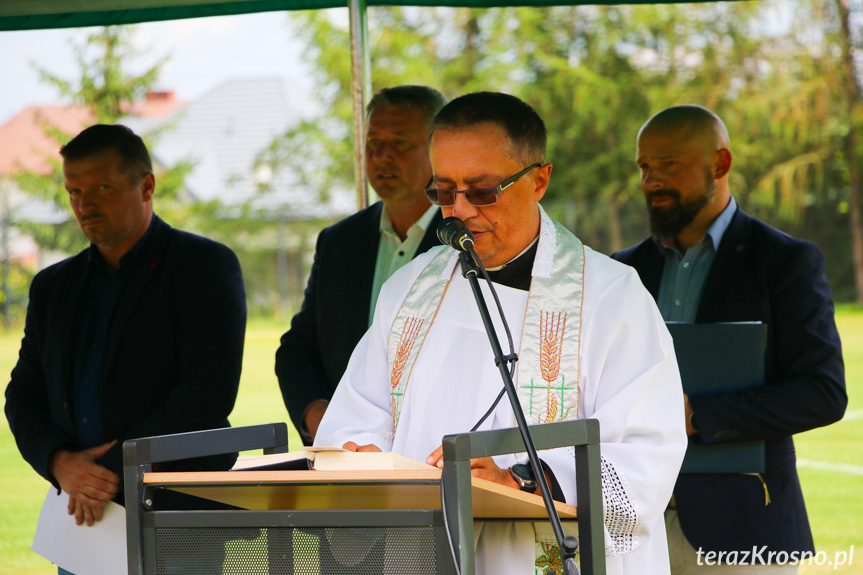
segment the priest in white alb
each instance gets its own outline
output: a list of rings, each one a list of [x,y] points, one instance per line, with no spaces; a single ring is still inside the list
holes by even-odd
[[[519,355],[515,383],[528,424],[587,418],[600,420],[605,551],[608,574],[669,574],[669,563],[663,518],[686,448],[682,391],[672,342],[653,301],[633,270],[589,249],[545,213],[539,204],[549,183],[552,166],[545,162],[546,134],[543,121],[529,105],[507,94],[483,92],[465,95],[450,102],[435,118],[430,133],[430,157],[434,175],[426,190],[431,201],[441,206],[444,217],[460,217],[474,235],[475,251],[493,279]],[[441,441],[444,435],[469,431],[494,402],[503,385],[467,279],[463,279],[455,250],[441,245],[402,268],[382,287],[371,327],[356,348],[316,436],[315,443],[362,451],[391,451],[438,466],[442,465]],[[475,525],[477,574],[544,574],[548,568],[548,558],[557,556],[556,541],[547,522],[492,522]],[[573,449],[540,450],[545,473],[556,498],[577,506]],[[472,474],[517,489],[525,485],[511,468],[526,458],[515,454],[471,460]],[[503,399],[478,429],[513,428],[515,421],[509,401]],[[509,349],[496,313],[491,314],[503,349]],[[482,285],[487,301],[493,301],[486,285]]]

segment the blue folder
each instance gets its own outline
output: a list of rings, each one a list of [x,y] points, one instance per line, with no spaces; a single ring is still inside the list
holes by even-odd
[[[670,322],[666,324],[673,339],[684,392],[693,397],[718,393],[733,393],[764,385],[764,375],[767,326],[759,322],[743,323],[676,323]],[[763,441],[730,442],[717,444],[700,444],[690,439],[680,473],[718,474],[723,473],[763,473],[765,466],[765,447]],[[694,419],[697,425],[697,412]]]

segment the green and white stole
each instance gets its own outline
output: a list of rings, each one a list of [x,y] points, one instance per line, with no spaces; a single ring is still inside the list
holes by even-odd
[[[529,425],[578,418],[581,316],[584,284],[584,248],[579,239],[546,215],[540,206],[541,223],[540,234],[524,320],[515,382],[523,411]],[[391,387],[393,430],[397,428],[404,397],[411,380],[412,371],[427,334],[433,323],[458,260],[452,250],[441,250],[432,258],[412,286],[391,327],[387,351]]]
[[[529,424],[547,423],[578,418],[579,408],[580,345],[585,263],[584,247],[578,238],[546,215],[540,206],[541,220],[540,235],[524,319],[515,384],[523,411]],[[407,295],[391,327],[387,349],[392,401],[393,431],[397,428],[406,391],[411,380],[413,368],[442,302],[458,259],[451,250],[440,250],[420,274]],[[552,566],[561,569],[558,548],[549,524],[539,522],[536,527],[534,575],[544,575]]]

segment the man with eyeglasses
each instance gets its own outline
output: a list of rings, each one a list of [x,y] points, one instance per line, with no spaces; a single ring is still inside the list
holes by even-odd
[[[446,101],[441,93],[431,87],[406,85],[382,89],[369,101],[366,149],[369,182],[381,201],[323,230],[318,237],[315,258],[300,311],[292,319],[290,330],[282,336],[275,367],[284,401],[292,421],[306,444],[311,444],[330,399],[346,367],[352,351],[369,326],[381,286],[395,271],[421,253],[438,244],[436,227],[441,218],[438,210],[429,203],[422,189],[432,173],[428,159],[427,134],[433,117]]]
[[[552,166],[545,162],[546,135],[543,121],[529,105],[507,94],[485,92],[465,95],[450,102],[436,115],[429,140],[433,175],[425,191],[432,202],[440,205],[443,215],[461,218],[474,235],[475,251],[493,280],[519,354],[515,383],[529,425],[584,417],[600,419],[607,573],[669,573],[663,513],[687,444],[682,417],[682,391],[671,339],[652,300],[633,271],[583,246],[578,239],[546,215],[539,204],[549,184]],[[318,431],[316,444],[341,446],[354,451],[392,451],[442,467],[441,437],[471,430],[495,402],[502,385],[471,291],[451,249],[437,246],[398,271],[382,288],[371,328],[358,345]],[[542,573],[543,561],[556,561],[558,553],[550,527],[545,522],[478,523],[477,573]],[[541,451],[542,471],[529,468],[523,454],[472,459],[472,475],[519,490],[535,492],[538,477],[547,480],[556,499],[576,505],[573,452],[567,448]],[[509,402],[501,401],[477,429],[484,430],[515,426]]]

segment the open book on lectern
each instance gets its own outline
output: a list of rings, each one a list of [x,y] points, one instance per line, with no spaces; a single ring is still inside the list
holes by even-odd
[[[765,358],[767,326],[759,322],[727,323],[678,323],[670,322],[666,324],[673,339],[684,392],[692,397],[720,393],[733,393],[764,385]],[[690,439],[680,473],[763,473],[765,464],[765,446],[763,441],[732,442],[713,444],[702,444]],[[697,425],[697,411],[694,419]]]
[[[437,468],[392,452],[353,452],[334,447],[306,447],[303,451],[260,455],[240,455],[231,471],[274,470],[316,470],[325,471],[348,470],[367,470],[432,469]]]

